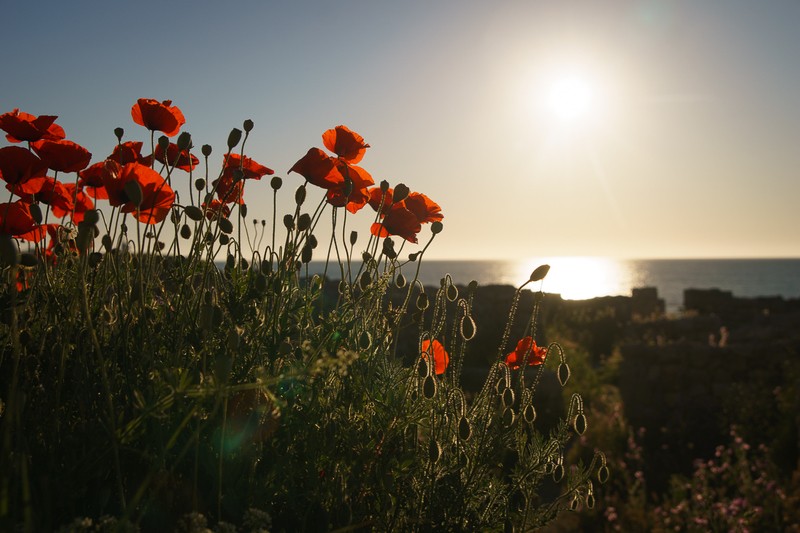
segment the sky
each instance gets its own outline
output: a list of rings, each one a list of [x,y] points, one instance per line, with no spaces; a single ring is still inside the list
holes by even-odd
[[[800,10],[797,0],[597,1],[305,1],[35,2],[4,0],[0,42],[0,114],[16,108],[32,114],[57,115],[69,138],[91,150],[94,163],[109,155],[116,141],[112,129],[123,126],[126,140],[149,140],[149,132],[133,123],[129,110],[138,98],[169,99],[183,111],[195,146],[211,144],[218,169],[229,131],[249,118],[256,123],[245,152],[284,179],[278,218],[293,208],[293,190],[304,181],[288,169],[313,146],[322,147],[321,133],[341,123],[361,134],[371,146],[360,164],[379,182],[404,183],[442,206],[444,228],[426,255],[435,259],[517,259],[538,256],[606,256],[624,258],[800,257]],[[248,217],[271,219],[271,190],[267,180],[247,184]],[[346,222],[366,238],[374,213],[367,208]],[[419,241],[427,241],[429,229],[424,227]],[[323,192],[309,191],[316,202]]]

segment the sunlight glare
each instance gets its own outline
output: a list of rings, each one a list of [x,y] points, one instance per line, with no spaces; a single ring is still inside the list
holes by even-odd
[[[610,258],[602,257],[548,257],[519,262],[519,268],[518,279],[526,279],[537,266],[544,264],[550,264],[551,268],[541,287],[544,292],[560,294],[564,299],[575,299],[580,300],[609,295],[630,295],[630,280],[631,274],[620,262]],[[539,290],[539,282],[528,286],[532,290]]]
[[[558,79],[551,85],[547,101],[548,106],[552,113],[561,120],[568,121],[574,120],[587,114],[591,109],[594,98],[593,92],[590,86],[586,81],[575,75],[570,75]]]

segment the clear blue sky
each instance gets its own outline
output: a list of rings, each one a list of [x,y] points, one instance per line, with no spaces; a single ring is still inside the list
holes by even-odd
[[[130,108],[138,97],[170,99],[184,111],[195,145],[210,144],[221,154],[228,131],[250,117],[256,124],[247,153],[275,170],[293,190],[302,178],[285,173],[310,146],[321,146],[321,132],[342,123],[362,134],[371,147],[361,164],[379,181],[404,182],[442,205],[445,229],[431,251],[431,258],[515,258],[562,255],[607,255],[621,257],[705,257],[800,256],[800,3],[795,0],[642,1],[330,1],[310,2],[107,2],[2,2],[0,113],[17,107],[32,114],[56,114],[70,139],[89,148],[96,161],[109,154],[114,144],[113,127],[123,126],[129,140],[146,140],[146,132],[131,121]],[[573,118],[558,116],[549,94],[563,79],[577,79],[590,96]],[[248,184],[249,217],[270,218],[268,183]],[[372,214],[362,213],[350,224],[366,233]]]

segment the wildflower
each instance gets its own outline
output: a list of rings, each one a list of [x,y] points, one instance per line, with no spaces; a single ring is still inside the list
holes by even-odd
[[[20,199],[14,202],[0,204],[0,232],[29,241],[37,242],[44,238],[45,232],[36,224],[30,211],[29,205]]]
[[[229,218],[231,211],[229,206],[217,199],[213,199],[209,204],[203,203],[202,208],[206,217],[210,220],[217,218]]]
[[[47,165],[35,154],[24,148],[17,146],[7,146],[0,149],[0,175],[8,184],[13,185],[22,183],[33,177],[46,175]]]
[[[105,184],[107,180],[113,179],[112,173],[109,167],[119,169],[121,165],[116,163],[113,159],[109,158],[108,160],[99,162],[92,165],[83,170],[79,174],[79,178],[78,185],[81,189],[85,188],[86,194],[96,199],[108,199],[108,193],[105,188]]]
[[[365,143],[363,137],[342,125],[340,125],[328,130],[322,135],[323,143],[327,149],[336,154],[341,159],[351,164],[356,164],[362,159],[369,145]]]
[[[141,151],[144,144],[140,141],[126,141],[115,146],[111,155],[106,159],[110,159],[121,165],[123,165],[134,162],[145,164],[149,164],[144,156],[142,156]]]
[[[86,168],[89,164],[92,154],[85,148],[71,141],[64,139],[57,140],[43,139],[32,144],[32,148],[36,153],[49,168],[56,171],[67,172],[78,172]]]
[[[37,116],[22,112],[15,108],[13,111],[0,115],[0,128],[7,133],[6,138],[9,142],[16,143],[25,141],[32,142],[38,141],[41,139],[49,139],[56,140],[65,138],[65,131],[58,125],[54,123],[58,116],[51,116],[45,115]]]
[[[248,157],[240,156],[236,154],[227,154],[223,169],[224,174],[229,174],[233,177],[233,171],[237,169],[241,170],[243,174],[243,179],[254,179],[259,180],[265,175],[270,175],[275,174],[273,170],[260,164]]]
[[[380,222],[376,222],[371,225],[370,230],[373,235],[380,237],[386,237],[391,235],[395,235],[401,237],[410,242],[414,243],[418,242],[417,235],[421,229],[421,225],[415,214],[400,204],[394,204],[388,211],[385,216]]]
[[[152,99],[139,98],[130,111],[134,122],[152,131],[160,131],[169,137],[176,135],[185,121],[184,115],[177,106],[172,106],[172,100],[165,100],[162,102]]]
[[[443,345],[437,340],[432,340],[425,339],[421,345],[421,357],[427,360],[428,356],[432,354],[435,365],[435,372],[438,376],[444,373],[449,364],[449,356]]]
[[[440,206],[425,195],[417,192],[411,192],[403,201],[407,209],[415,214],[420,223],[440,221],[443,219]]]
[[[74,199],[72,208],[69,210],[64,210],[58,205],[52,204],[53,214],[57,217],[64,217],[68,212],[71,216],[71,220],[76,224],[83,221],[85,212],[94,208],[94,204],[89,196],[80,188],[74,183],[66,183],[62,185],[70,199]]]
[[[50,205],[54,208],[54,215],[57,208],[60,213],[55,216],[62,216],[73,209],[73,196],[64,184],[52,178],[43,176],[39,176],[17,185],[13,188],[13,192],[19,196],[24,201],[29,204],[34,202],[34,200]]]
[[[110,171],[104,182],[105,188],[109,197],[109,203],[113,206],[122,206],[122,212],[131,213],[142,223],[153,224],[163,221],[174,203],[175,193],[162,177],[157,172],[146,166],[139,163],[130,163],[120,168],[117,164],[117,171]],[[142,192],[141,202],[137,205],[132,201],[125,189],[126,184],[131,181],[137,182]]]
[[[370,199],[369,187],[375,184],[369,173],[354,164],[360,161],[369,145],[365,143],[362,137],[345,126],[338,126],[323,133],[323,143],[330,151],[335,153],[337,157],[330,156],[318,148],[311,148],[304,157],[297,161],[289,171],[299,173],[309,182],[327,190],[327,202],[336,207],[344,207],[353,214],[364,207]]]
[[[235,180],[231,174],[224,174],[218,179],[213,181],[212,185],[216,190],[217,195],[220,201],[227,204],[234,203],[243,204],[243,188],[244,184],[243,180]]]
[[[515,370],[520,368],[525,357],[528,356],[528,366],[535,366],[545,363],[546,353],[546,349],[537,346],[535,341],[530,336],[526,336],[519,341],[514,351],[508,354],[505,361],[510,368]]]
[[[144,157],[142,163],[148,166],[151,165],[153,158],[157,161],[165,165],[170,166],[189,172],[195,168],[199,163],[198,158],[187,151],[189,150],[182,150],[174,143],[169,143],[166,152],[161,144],[156,145],[154,154],[150,156]]]

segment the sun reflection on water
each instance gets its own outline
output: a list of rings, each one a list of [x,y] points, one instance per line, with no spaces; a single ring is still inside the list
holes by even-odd
[[[564,299],[576,299],[580,300],[609,295],[630,295],[631,281],[632,274],[624,263],[610,258],[600,257],[547,257],[530,259],[518,262],[516,278],[523,281],[528,278],[535,268],[543,264],[548,264],[552,267],[543,282],[538,282],[529,286],[533,290],[537,290],[541,287],[544,292],[560,294]]]

